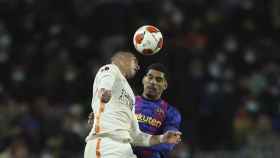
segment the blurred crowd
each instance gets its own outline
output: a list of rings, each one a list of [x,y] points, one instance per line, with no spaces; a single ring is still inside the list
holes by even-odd
[[[0,158],[74,158],[83,157],[84,139],[88,132],[87,117],[90,111],[91,93],[91,88],[94,75],[100,65],[106,63],[114,51],[121,49],[135,51],[132,44],[132,37],[135,30],[142,25],[150,24],[158,27],[164,35],[164,48],[157,55],[145,57],[137,53],[142,69],[154,62],[161,62],[165,64],[170,72],[169,87],[164,97],[173,105],[179,109],[183,116],[182,130],[184,135],[184,143],[180,144],[171,154],[171,158],[275,158],[279,155],[280,141],[280,45],[279,33],[280,27],[280,1],[276,0],[153,0],[15,0],[0,0],[0,138]],[[142,70],[131,83],[137,95],[141,93],[141,84]]]

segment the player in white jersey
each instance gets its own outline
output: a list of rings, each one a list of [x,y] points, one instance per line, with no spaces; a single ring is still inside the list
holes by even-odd
[[[169,131],[162,135],[150,135],[140,131],[137,120],[134,113],[135,95],[126,79],[134,77],[139,67],[136,57],[132,53],[126,52],[117,52],[111,59],[111,64],[105,65],[100,68],[95,77],[93,87],[92,108],[95,116],[94,123],[90,132],[86,139],[87,144],[85,149],[84,158],[136,158],[132,151],[130,143],[139,146],[149,146],[161,143],[169,143],[176,144],[181,141],[181,133]]]

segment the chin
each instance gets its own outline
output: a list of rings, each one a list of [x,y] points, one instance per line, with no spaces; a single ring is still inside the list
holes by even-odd
[[[134,77],[136,74],[136,72],[133,72],[129,75],[132,77]]]
[[[148,99],[154,100],[155,99],[155,95],[151,94],[147,94],[145,95],[149,98]]]
[[[130,74],[128,75],[127,76],[128,80],[129,79],[134,77],[136,75],[134,74]]]

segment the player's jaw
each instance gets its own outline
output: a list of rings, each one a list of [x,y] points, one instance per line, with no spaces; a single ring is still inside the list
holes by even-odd
[[[127,78],[129,79],[134,77],[136,73],[136,70],[133,69],[131,70],[127,73]]]
[[[127,73],[127,78],[131,78],[134,77],[139,69],[139,65],[137,64],[132,64],[129,69]]]
[[[134,77],[137,72],[139,69],[138,61],[137,61],[136,57],[133,56],[129,58],[124,62],[123,63],[122,67],[126,78],[129,78],[127,79]]]
[[[146,98],[147,96],[147,99],[155,100],[160,98],[160,94],[161,95],[158,89],[157,87],[156,89],[156,86],[149,84],[144,86],[144,90],[143,94]]]

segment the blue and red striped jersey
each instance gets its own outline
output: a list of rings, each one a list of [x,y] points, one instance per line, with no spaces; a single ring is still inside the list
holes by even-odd
[[[139,127],[141,131],[149,134],[156,135],[162,134],[168,130],[179,131],[180,127],[181,120],[181,116],[179,112],[172,106],[162,99],[156,100],[150,100],[143,98],[145,97],[138,96],[136,97],[135,112],[139,123]],[[150,147],[135,147],[133,148],[134,152],[137,156],[137,158],[167,158],[168,156],[169,151],[173,150],[174,145],[168,144],[161,144]]]

